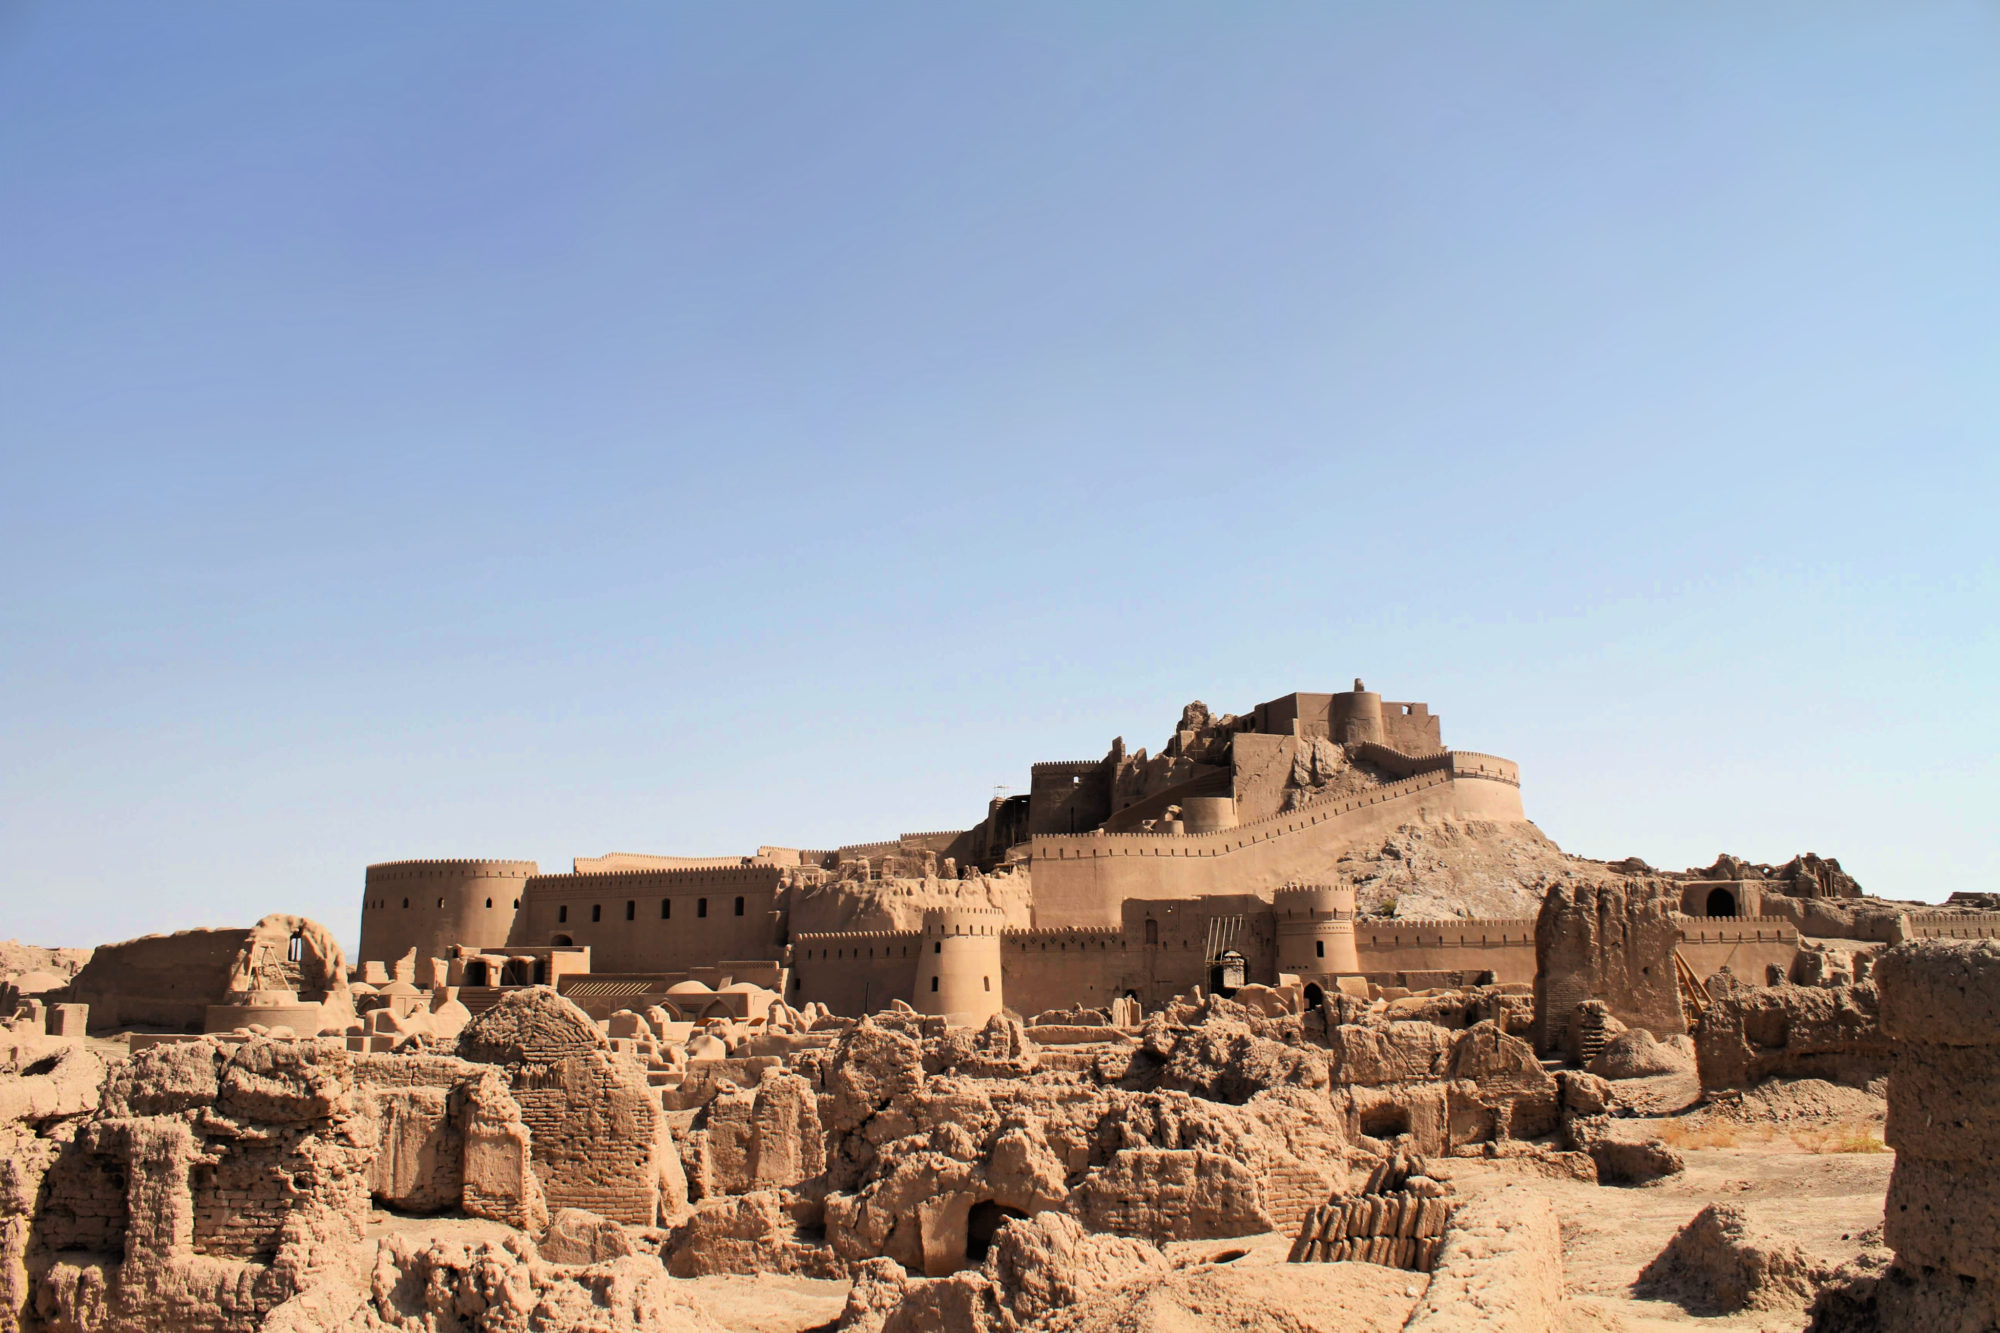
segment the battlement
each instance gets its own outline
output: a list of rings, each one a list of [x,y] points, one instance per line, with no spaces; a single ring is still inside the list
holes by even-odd
[[[1754,941],[1795,941],[1800,933],[1795,922],[1783,917],[1704,918],[1682,916],[1680,934],[1683,943],[1720,943]]]
[[[1059,761],[1044,761],[1031,764],[1031,774],[1045,771],[1066,770],[1078,773],[1094,770],[1102,766],[1105,760],[1101,759]]]
[[[624,885],[690,884],[700,882],[759,882],[775,884],[781,875],[781,868],[766,864],[747,864],[739,861],[711,866],[707,865],[627,869],[535,875],[538,889],[554,889],[566,887],[596,893]]]
[[[1924,939],[1982,939],[2000,936],[2000,913],[1910,913],[1905,916],[1906,931],[1909,938]]]
[[[438,875],[464,876],[468,871],[477,871],[482,877],[527,877],[539,874],[538,863],[532,861],[473,858],[441,858],[397,861],[370,864],[366,868],[367,878],[379,880]]]
[[[793,945],[842,945],[852,943],[891,942],[915,943],[922,938],[921,930],[880,930],[866,931],[799,932],[789,936]]]
[[[1033,940],[1037,939],[1050,940],[1084,938],[1102,938],[1113,939],[1122,938],[1124,931],[1122,927],[1063,926],[1059,927],[1009,927],[1000,931],[1004,939]]]

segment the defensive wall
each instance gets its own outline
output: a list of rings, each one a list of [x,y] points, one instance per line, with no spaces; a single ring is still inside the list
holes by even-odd
[[[1353,924],[1361,974],[1405,972],[1493,972],[1496,983],[1533,983],[1535,973],[1534,919],[1402,919],[1361,917]]]
[[[1268,896],[1290,881],[1334,878],[1337,859],[1362,841],[1380,837],[1425,814],[1506,822],[1523,821],[1517,768],[1507,761],[1468,752],[1451,752],[1451,766],[1349,796],[1328,799],[1232,828],[1200,834],[1110,833],[1035,836],[1031,844],[1037,925],[1101,926],[1116,923],[1125,899],[1187,899],[1228,892]]]
[[[2000,938],[2000,913],[1909,913],[1904,918],[1904,934],[1906,939],[1981,939]]]
[[[526,882],[538,873],[537,862],[516,860],[448,859],[389,862],[366,867],[358,962],[391,962],[415,948],[420,958],[445,956],[450,945],[459,944],[485,949],[502,947],[509,941]]]
[[[791,993],[785,998],[796,1007],[814,1001],[841,1015],[858,1016],[884,1009],[895,999],[909,1001],[917,992],[917,975],[923,939],[921,930],[859,932],[805,932],[792,936]]]
[[[1788,978],[1799,949],[1800,936],[1796,925],[1785,917],[1712,918],[1682,916],[1679,952],[1697,977],[1705,978],[1727,968],[1733,975],[1761,986],[1772,976]]]
[[[546,875],[527,878],[509,944],[591,947],[594,969],[607,972],[667,972],[714,965],[719,959],[775,957],[780,949],[775,901],[785,870],[772,865],[741,865]]]

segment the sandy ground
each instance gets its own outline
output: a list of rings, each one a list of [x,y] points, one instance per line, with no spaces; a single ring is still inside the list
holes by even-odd
[[[1637,1188],[1599,1187],[1572,1181],[1530,1178],[1531,1187],[1553,1200],[1561,1219],[1566,1281],[1572,1308],[1571,1333],[1604,1330],[1651,1333],[1655,1330],[1700,1328],[1723,1333],[1796,1333],[1804,1326],[1803,1309],[1696,1318],[1672,1302],[1638,1298],[1632,1289],[1639,1273],[1706,1204],[1723,1200],[1742,1206],[1753,1226],[1793,1242],[1831,1268],[1854,1257],[1863,1247],[1862,1233],[1879,1227],[1894,1154],[1852,1149],[1879,1148],[1881,1100],[1857,1091],[1804,1082],[1793,1092],[1765,1096],[1773,1105],[1709,1108],[1678,1116],[1616,1121],[1620,1138],[1664,1137],[1687,1158],[1686,1172]],[[1462,1193],[1472,1194],[1525,1176],[1523,1168],[1505,1162],[1453,1161],[1442,1166]]]

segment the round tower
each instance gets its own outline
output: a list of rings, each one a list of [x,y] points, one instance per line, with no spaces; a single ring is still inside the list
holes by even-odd
[[[1239,824],[1234,796],[1198,796],[1184,798],[1181,802],[1186,833],[1192,834],[1211,832],[1235,827]]]
[[[1276,927],[1278,971],[1307,978],[1359,974],[1361,970],[1355,936],[1355,892],[1351,886],[1312,886],[1282,888],[1274,894],[1273,909]]]
[[[370,865],[366,872],[358,962],[392,962],[414,947],[420,958],[446,956],[449,945],[460,944],[484,950],[502,948],[507,942],[526,879],[539,871],[533,861],[467,859],[407,861]]]
[[[1380,693],[1365,690],[1362,681],[1357,677],[1354,690],[1343,697],[1346,701],[1340,741],[1346,744],[1372,743],[1383,744],[1385,735]]]
[[[912,1003],[919,1013],[943,1016],[953,1026],[980,1026],[1003,1008],[1001,933],[1005,919],[1002,911],[991,908],[928,909],[924,912],[919,960]]]

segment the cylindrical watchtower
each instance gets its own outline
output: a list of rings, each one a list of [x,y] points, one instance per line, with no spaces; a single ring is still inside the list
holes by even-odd
[[[1281,888],[1274,896],[1273,908],[1276,927],[1278,971],[1310,978],[1352,975],[1361,973],[1355,934],[1355,892],[1351,886],[1313,886]]]
[[[921,949],[912,1004],[920,1013],[943,1016],[953,1026],[980,1026],[1003,1008],[1001,932],[1005,918],[1001,910],[989,908],[926,909],[923,918]]]
[[[1345,744],[1373,743],[1383,744],[1385,735],[1380,693],[1366,691],[1362,681],[1357,677],[1354,690],[1345,696],[1342,727],[1338,739]]]
[[[1181,803],[1186,832],[1190,834],[1210,832],[1237,827],[1238,821],[1234,796],[1198,796],[1183,798]]]
[[[538,873],[537,863],[530,861],[468,859],[408,861],[372,865],[367,867],[358,962],[392,962],[415,946],[419,957],[445,957],[450,944],[497,950],[506,944],[526,879]]]

